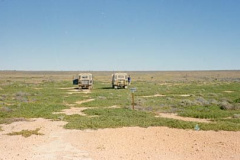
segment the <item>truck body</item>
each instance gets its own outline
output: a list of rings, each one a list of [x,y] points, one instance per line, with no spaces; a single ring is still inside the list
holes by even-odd
[[[121,88],[128,88],[128,77],[127,73],[115,73],[113,74],[112,75],[112,88],[116,88],[114,89]]]
[[[92,89],[93,87],[93,77],[91,73],[82,73],[78,75],[73,81],[73,85],[78,85],[80,89],[86,88],[87,89]]]

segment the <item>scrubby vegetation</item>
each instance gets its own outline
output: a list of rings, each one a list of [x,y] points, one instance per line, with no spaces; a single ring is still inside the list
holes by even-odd
[[[191,79],[191,73],[187,77],[184,73],[182,78],[167,80],[167,78],[156,73],[154,76],[151,72],[149,74],[131,73],[133,81],[131,87],[137,88],[135,95],[135,111],[131,107],[131,93],[129,89],[120,89],[116,90],[111,88],[110,80],[106,80],[111,76],[96,76],[93,90],[89,94],[81,93],[76,93],[68,94],[69,90],[75,90],[72,85],[70,77],[67,81],[63,79],[54,80],[54,78],[44,77],[40,77],[39,83],[31,83],[35,80],[23,78],[17,80],[5,79],[0,81],[0,123],[10,123],[25,120],[29,118],[36,118],[41,117],[56,120],[63,120],[69,122],[65,127],[70,129],[73,128],[80,129],[95,128],[93,129],[110,127],[111,128],[129,126],[139,126],[143,127],[154,126],[164,126],[187,129],[193,129],[197,122],[189,122],[171,119],[156,117],[159,112],[176,113],[180,116],[198,118],[209,119],[214,123],[197,123],[202,130],[240,130],[240,85],[239,80],[235,77],[231,79],[223,78],[196,78]],[[82,112],[89,116],[75,115],[53,114],[55,112],[59,112],[64,109],[70,108],[71,104],[77,107],[89,107]],[[85,100],[88,99],[95,99],[84,104],[76,104],[77,101]],[[112,106],[117,106],[120,108],[108,108]]]
[[[14,135],[21,135],[26,138],[31,136],[32,135],[44,135],[41,133],[39,133],[40,128],[38,128],[34,130],[24,130],[17,132],[8,133],[7,135],[13,136]]]

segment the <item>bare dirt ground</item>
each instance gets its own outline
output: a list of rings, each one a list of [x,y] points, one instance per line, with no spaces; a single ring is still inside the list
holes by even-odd
[[[111,129],[87,130],[68,130],[63,128],[63,125],[67,122],[59,121],[53,121],[39,118],[28,121],[15,122],[8,125],[1,125],[3,130],[4,131],[0,131],[0,160],[83,160],[108,160],[112,159],[117,160],[136,160],[134,159],[143,160],[161,160],[193,160],[197,159],[208,160],[240,160],[240,132],[231,132],[221,131],[217,132],[213,131],[200,131],[188,130],[172,129],[165,127],[154,127],[144,128],[134,127]],[[39,132],[45,135],[33,135],[27,138],[19,135],[17,136],[10,136],[5,134],[23,130],[35,130],[36,128],[40,128]]]
[[[84,89],[79,89],[75,87],[69,87],[65,88],[58,88],[62,90],[67,90],[67,94],[71,95],[74,94],[79,93],[83,93],[87,94],[91,93],[91,90],[86,89],[82,90]]]
[[[156,97],[165,97],[167,95],[156,94],[155,95],[145,96],[140,96],[143,97],[147,98]]]
[[[233,91],[223,91],[226,93],[231,93],[235,91]]]
[[[197,118],[183,117],[176,115],[178,114],[172,113],[159,113],[156,117],[170,118],[184,121],[200,122],[205,123],[209,123],[212,122],[208,119],[201,119]]]
[[[84,100],[75,102],[77,104],[81,104],[93,101],[96,99],[86,99],[88,100]]]
[[[155,95],[144,96],[140,96],[145,98],[158,97],[165,97],[166,95],[159,94],[155,94]],[[174,95],[177,96],[184,97],[188,97],[192,95],[187,94],[183,94],[181,95]]]
[[[83,116],[93,117],[97,117],[97,115],[91,116],[89,116],[82,111],[89,109],[93,109],[96,107],[73,107],[76,105],[72,104],[69,104],[67,105],[71,107],[68,109],[64,109],[60,112],[55,112],[52,114],[59,114],[72,115],[77,114]],[[89,100],[78,101],[77,105],[78,104],[80,104],[84,103],[95,100],[93,99],[87,99]],[[103,108],[120,108],[119,106],[115,105],[114,106],[106,107]]]

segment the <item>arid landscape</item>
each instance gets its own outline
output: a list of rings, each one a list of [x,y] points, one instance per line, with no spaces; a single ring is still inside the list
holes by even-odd
[[[152,160],[180,160],[184,159],[189,160],[201,159],[206,160],[236,160],[240,159],[240,113],[239,97],[240,93],[240,71],[225,71],[157,72],[127,72],[132,78],[132,84],[128,88],[136,88],[135,99],[135,110],[132,110],[130,89],[111,89],[111,72],[91,72],[94,76],[94,88],[90,90],[80,90],[72,85],[73,76],[81,72],[36,72],[0,71],[0,160],[80,160],[105,160],[114,159],[133,160],[138,159],[143,160],[147,159]]]
[[[240,160],[240,37],[240,0],[139,0],[0,0],[0,160]]]

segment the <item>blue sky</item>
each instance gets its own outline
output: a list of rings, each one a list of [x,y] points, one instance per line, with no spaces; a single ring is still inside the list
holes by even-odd
[[[240,0],[33,0],[0,0],[0,70],[102,70],[114,71],[125,70],[197,70],[240,70]]]

